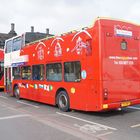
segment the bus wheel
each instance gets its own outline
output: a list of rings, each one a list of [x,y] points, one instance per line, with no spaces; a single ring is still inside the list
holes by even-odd
[[[16,86],[14,88],[14,94],[17,99],[20,99],[20,93],[19,88],[20,87]]]
[[[60,91],[57,96],[57,104],[60,110],[64,111],[65,112],[69,111],[69,106],[70,106],[68,94],[67,95],[66,91]]]

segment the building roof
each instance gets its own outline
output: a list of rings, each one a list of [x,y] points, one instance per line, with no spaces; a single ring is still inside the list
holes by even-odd
[[[0,48],[4,48],[5,40],[6,40],[12,37],[17,35],[17,34],[14,29],[14,23],[11,24],[11,29],[9,33],[0,33]]]

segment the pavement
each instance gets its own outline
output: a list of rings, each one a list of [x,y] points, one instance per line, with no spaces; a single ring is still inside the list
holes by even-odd
[[[117,110],[105,112],[89,112],[79,111],[73,110],[69,112],[62,112],[56,107],[48,105],[23,99],[19,100],[4,93],[0,91],[0,140],[140,140],[140,105],[125,108],[121,110]]]

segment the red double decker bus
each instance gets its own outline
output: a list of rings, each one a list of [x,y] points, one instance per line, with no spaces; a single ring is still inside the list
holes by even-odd
[[[0,49],[0,89],[4,89],[4,53],[3,49]]]
[[[9,91],[18,98],[24,98],[48,104],[57,105],[63,111],[67,111],[70,109],[74,109],[88,111],[100,111],[120,108],[140,103],[140,56],[139,52],[140,34],[139,26],[124,21],[101,18],[97,18],[92,27],[82,29],[78,31],[74,31],[62,34],[59,36],[55,36],[48,38],[41,39],[41,40],[24,45],[20,42],[25,42],[21,37],[18,44],[17,42],[14,49],[9,54],[5,53],[5,60],[10,60],[5,62],[5,76],[9,70],[9,82],[5,80],[6,91]],[[11,83],[11,88],[7,88],[8,83]],[[8,45],[8,40],[5,47],[6,49]],[[7,56],[11,54],[11,57]]]

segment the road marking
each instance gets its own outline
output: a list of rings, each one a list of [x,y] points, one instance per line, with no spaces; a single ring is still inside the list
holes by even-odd
[[[41,108],[39,106],[33,105],[22,101],[18,101],[16,102],[22,104],[26,105],[37,108]]]
[[[27,114],[23,114],[21,115],[16,115],[3,117],[0,117],[0,120],[3,120],[16,118],[27,117],[32,116]]]
[[[133,109],[140,110],[140,108],[132,106],[130,106],[126,108]]]
[[[71,118],[82,121],[88,123],[95,125],[98,125],[104,128],[114,130],[118,130],[115,128],[111,127],[97,123],[90,121],[80,118],[66,114],[58,112],[55,112],[59,115],[60,115]]]
[[[108,132],[101,134],[95,136],[99,137],[108,135],[114,133],[112,132]]]
[[[140,124],[138,124],[130,126],[132,128],[140,127]]]
[[[86,124],[84,125],[74,124],[74,126],[79,128],[79,130],[85,133],[93,134],[97,132],[106,131],[108,130],[108,128],[100,126],[100,125]]]
[[[0,98],[7,99],[8,99],[8,98],[4,96],[0,96]]]

